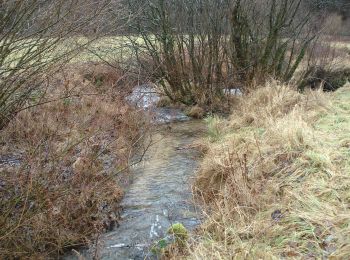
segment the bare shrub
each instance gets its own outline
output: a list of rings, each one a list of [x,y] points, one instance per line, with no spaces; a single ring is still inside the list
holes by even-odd
[[[284,1],[270,0],[262,1],[212,1],[208,0],[200,1],[172,1],[156,0],[143,4],[141,10],[131,5],[131,8],[137,16],[131,28],[141,37],[130,37],[137,56],[144,69],[155,76],[165,93],[174,101],[179,101],[189,105],[195,104],[209,106],[223,98],[223,88],[250,88],[270,77],[274,77],[284,81],[290,80],[304,58],[307,49],[316,35],[310,28],[311,14],[303,9],[302,0]],[[145,65],[142,61],[148,61]]]
[[[99,87],[84,79],[85,69],[77,70],[74,65],[55,76],[55,80],[44,101],[50,102],[21,111],[3,130],[1,137],[1,154],[21,154],[21,165],[16,167],[2,165],[0,179],[0,221],[1,225],[0,238],[0,253],[3,257],[38,258],[57,257],[69,248],[85,245],[97,238],[101,232],[112,229],[118,222],[119,203],[123,194],[123,189],[128,181],[127,172],[131,157],[141,143],[142,137],[147,131],[147,123],[142,115],[126,104],[122,94],[127,85],[110,87],[108,79]],[[110,70],[105,73],[114,78],[123,78],[123,74],[117,70],[113,76]],[[98,73],[102,73],[101,66]]]
[[[30,103],[34,103],[32,97],[39,97],[42,93],[40,88],[47,83],[46,73],[51,70],[51,73],[65,63],[75,55],[81,46],[88,44],[91,39],[85,39],[82,37],[86,27],[90,27],[98,16],[102,13],[107,5],[107,1],[102,1],[98,4],[91,1],[69,0],[50,1],[28,0],[0,1],[0,15],[1,19],[0,24],[0,64],[1,68],[0,73],[0,129],[4,127],[18,111]],[[77,45],[73,44],[76,42],[80,43]],[[74,41],[72,37],[76,37]]]

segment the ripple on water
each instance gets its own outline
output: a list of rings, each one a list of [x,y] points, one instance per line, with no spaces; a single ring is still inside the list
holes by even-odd
[[[201,137],[204,132],[204,123],[200,121],[191,121],[181,110],[172,108],[157,108],[156,104],[160,97],[153,87],[149,85],[143,85],[135,88],[133,92],[127,99],[130,103],[151,113],[154,123],[159,124],[173,122],[178,122],[162,130],[154,136],[155,142],[147,152],[143,162],[132,168],[134,179],[127,192],[122,202],[123,211],[120,226],[113,231],[102,236],[98,248],[98,254],[100,259],[135,259],[156,258],[150,254],[150,248],[155,241],[164,238],[168,238],[166,232],[172,224],[180,222],[187,228],[191,230],[199,224],[201,216],[192,202],[192,195],[190,187],[191,180],[197,167],[198,153],[193,149],[188,148],[191,143]],[[81,254],[89,260],[89,253],[85,251]],[[73,258],[67,255],[66,259]]]
[[[192,202],[192,195],[190,187],[191,180],[197,167],[197,162],[198,152],[193,149],[187,148],[192,142],[201,137],[204,130],[204,124],[199,121],[188,121],[172,125],[171,130],[160,131],[154,138],[156,142],[147,152],[145,160],[133,169],[134,179],[127,192],[122,202],[123,210],[120,226],[113,231],[103,235],[100,241],[99,256],[102,259],[135,259],[156,258],[150,254],[150,247],[154,242],[164,238],[168,238],[167,231],[170,226],[175,223],[181,223],[190,230],[194,228],[200,223],[201,215]],[[87,252],[84,253],[88,256]]]

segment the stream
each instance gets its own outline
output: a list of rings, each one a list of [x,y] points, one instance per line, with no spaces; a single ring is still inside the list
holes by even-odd
[[[166,231],[173,223],[182,223],[189,231],[200,223],[200,214],[192,203],[191,180],[196,170],[199,153],[190,145],[204,134],[204,124],[200,121],[186,121],[166,126],[153,136],[154,143],[147,152],[143,161],[133,168],[134,179],[122,202],[123,211],[120,226],[113,231],[104,235],[101,239],[101,246],[99,252],[99,259],[139,259],[156,258],[150,251],[154,242],[167,237]]]
[[[197,150],[192,147],[193,142],[200,139],[205,133],[205,123],[200,120],[191,120],[179,110],[170,108],[153,108],[154,120],[157,130],[152,136],[152,144],[147,151],[142,161],[132,167],[132,181],[126,192],[121,204],[122,208],[121,220],[118,226],[112,231],[101,236],[98,245],[88,251],[79,252],[84,258],[89,259],[95,258],[100,259],[157,259],[157,256],[153,254],[151,249],[154,244],[161,239],[171,242],[172,238],[166,232],[173,223],[182,223],[188,230],[192,230],[201,223],[201,215],[200,210],[196,208],[192,200],[191,183],[197,168],[200,154]],[[149,94],[149,89],[143,88],[141,93],[148,92],[136,101],[143,101],[139,107],[149,108],[149,104],[157,100],[154,94]],[[140,89],[136,89],[137,93],[132,98],[139,97]],[[67,259],[78,259],[72,256]]]

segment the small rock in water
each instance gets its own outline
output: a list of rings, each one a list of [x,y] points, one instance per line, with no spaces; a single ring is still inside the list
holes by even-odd
[[[110,248],[122,248],[127,246],[125,244],[121,243],[122,244],[118,244],[110,246]]]
[[[234,88],[230,89],[223,89],[224,94],[229,95],[241,96],[243,95],[242,91],[238,88]]]

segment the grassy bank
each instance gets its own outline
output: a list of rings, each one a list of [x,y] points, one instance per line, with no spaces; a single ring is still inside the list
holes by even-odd
[[[348,259],[350,255],[350,149],[350,84],[334,93],[311,92],[302,94],[286,86],[281,86],[274,81],[266,86],[241,99],[229,120],[210,120],[210,140],[203,144],[207,151],[195,184],[196,192],[208,205],[208,219],[199,231],[200,235],[190,249],[191,259],[278,259],[282,257],[291,258],[311,258],[334,257],[334,259]]]

